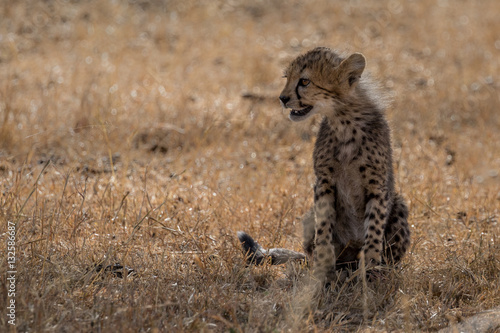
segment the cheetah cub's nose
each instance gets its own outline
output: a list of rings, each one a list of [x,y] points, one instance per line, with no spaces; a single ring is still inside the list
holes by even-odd
[[[283,105],[284,106],[286,106],[286,104],[290,99],[290,97],[282,95],[279,98]]]

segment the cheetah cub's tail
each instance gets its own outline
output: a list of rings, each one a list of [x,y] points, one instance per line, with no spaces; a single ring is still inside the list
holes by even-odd
[[[267,250],[261,246],[250,236],[246,233],[242,231],[238,231],[237,234],[238,238],[242,244],[243,250],[246,256],[248,264],[260,265],[266,262],[268,262],[273,265],[283,264],[291,260],[303,260],[306,258],[305,254],[291,250],[286,249],[282,248],[274,248]]]

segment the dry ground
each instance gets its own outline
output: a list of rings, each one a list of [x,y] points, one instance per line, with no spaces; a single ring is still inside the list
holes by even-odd
[[[7,221],[16,222],[16,327],[8,326],[6,312],[1,310],[0,327],[20,331],[171,332],[190,331],[272,332],[277,331],[435,331],[484,310],[500,306],[500,222],[500,21],[498,0],[472,1],[255,1],[171,1],[4,1],[0,2],[0,275],[0,302],[7,305]],[[312,205],[312,149],[319,119],[293,125],[277,103],[283,67],[294,56],[318,44],[366,54],[368,68],[394,102],[387,112],[392,127],[398,188],[409,202],[413,246],[400,271],[392,272],[387,282],[340,284],[311,303],[303,318],[299,311],[304,305],[304,273],[299,266],[246,268],[235,236],[238,229],[247,231],[267,247],[301,248],[300,216]],[[123,279],[91,269],[97,264],[119,263],[135,269],[136,275]]]

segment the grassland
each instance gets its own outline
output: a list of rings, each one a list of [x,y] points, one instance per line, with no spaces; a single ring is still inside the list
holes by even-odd
[[[500,174],[500,26],[498,1],[283,1],[171,1],[94,1],[0,1],[0,294],[2,305],[8,303],[7,258],[8,221],[16,223],[16,326],[9,325],[7,314],[0,315],[0,330],[44,332],[96,331],[149,332],[235,331],[250,332],[294,331],[435,331],[484,310],[500,306]],[[245,229],[265,246],[301,250],[300,217],[311,207],[313,177],[311,155],[319,119],[293,125],[277,103],[283,67],[296,55],[317,45],[365,53],[367,67],[393,101],[386,113],[392,125],[397,188],[409,202],[412,246],[401,270],[392,272],[389,281],[370,283],[365,287],[355,282],[335,287],[312,306],[304,317],[298,314],[304,298],[303,276],[308,276],[298,265],[246,267],[235,234]],[[98,264],[108,265],[118,263],[135,269],[136,275],[121,279],[93,268]]]

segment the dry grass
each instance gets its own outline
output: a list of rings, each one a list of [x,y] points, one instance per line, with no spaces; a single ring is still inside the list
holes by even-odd
[[[7,221],[17,222],[17,330],[22,331],[246,331],[434,331],[488,308],[500,306],[499,274],[500,148],[500,26],[498,1],[381,1],[368,4],[360,1],[272,1],[249,3],[242,1],[211,1],[201,5],[194,1],[95,1],[3,1],[0,5],[0,247],[1,299],[6,302],[5,258]],[[313,180],[311,154],[318,118],[299,125],[289,122],[277,103],[283,66],[294,56],[318,44],[365,53],[369,69],[395,101],[387,112],[392,125],[398,188],[409,202],[413,245],[401,271],[392,272],[388,282],[363,285],[357,281],[339,285],[309,304],[308,316],[297,315],[297,309],[304,307],[304,273],[296,266],[245,268],[235,231],[246,230],[267,247],[301,248],[300,216],[310,207]],[[101,261],[106,265],[119,262],[136,270],[136,276],[123,279],[90,270]],[[7,327],[7,317],[1,314],[0,327]],[[241,98],[247,92],[264,98]]]

